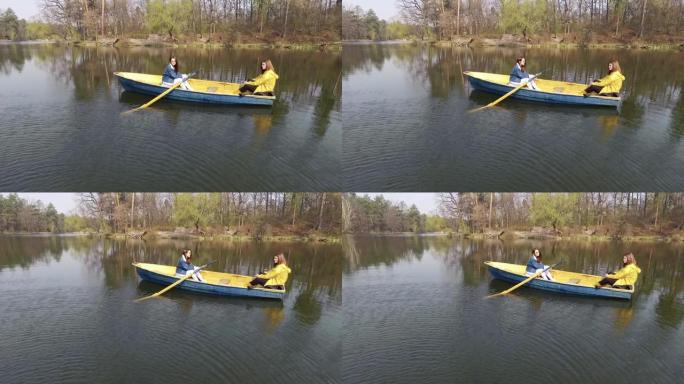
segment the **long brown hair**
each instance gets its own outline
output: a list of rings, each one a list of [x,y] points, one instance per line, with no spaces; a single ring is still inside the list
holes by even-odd
[[[274,67],[270,59],[268,59],[263,62],[264,63],[266,67],[263,71],[262,69],[262,73],[267,71],[270,70],[275,71]]]
[[[526,68],[526,65],[522,64],[522,60],[526,58],[523,56],[516,58],[516,63],[519,64],[522,71],[525,72]]]
[[[175,72],[179,72],[179,63],[177,58],[173,55],[171,55],[169,59],[169,64],[173,58],[174,59],[176,60],[176,64],[174,65],[173,65]]]
[[[277,260],[277,265],[285,264],[286,266],[287,262],[287,261],[283,253],[281,253],[276,256]]]
[[[633,254],[634,253],[628,253],[622,256],[627,258],[627,262],[624,264],[627,265],[632,264],[636,266],[637,264],[635,257]]]
[[[613,69],[612,69],[611,73],[614,72],[621,72],[621,69],[619,63],[617,59],[614,58],[609,61],[609,64],[612,64]]]

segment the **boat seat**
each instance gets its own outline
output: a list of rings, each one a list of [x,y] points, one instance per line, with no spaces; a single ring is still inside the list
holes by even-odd
[[[580,283],[580,279],[570,279],[566,281],[568,282],[567,283],[575,284],[579,284]]]
[[[230,283],[230,279],[221,279],[220,281],[219,279],[219,284],[228,285]]]
[[[207,87],[206,90],[206,92],[211,93],[216,93],[217,91],[217,87]]]

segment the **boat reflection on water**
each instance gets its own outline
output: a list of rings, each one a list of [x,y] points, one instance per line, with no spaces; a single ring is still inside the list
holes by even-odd
[[[183,314],[187,316],[191,313],[193,307],[206,304],[233,307],[233,311],[240,309],[247,311],[256,311],[263,313],[264,329],[266,332],[271,333],[276,330],[285,318],[285,307],[282,300],[257,300],[241,297],[219,297],[205,294],[201,294],[174,289],[152,299],[157,300],[175,303]],[[138,283],[137,288],[141,297],[153,294],[159,291],[161,286],[158,284],[142,280]]]
[[[255,114],[262,115],[271,115],[273,108],[255,105],[250,106],[244,105],[222,105],[189,103],[167,99],[163,99],[146,109],[167,112],[180,112],[182,111],[208,113],[228,113],[240,115],[251,115]],[[123,106],[122,110],[132,109],[148,102],[153,98],[150,96],[128,91],[122,91],[119,96],[119,101]]]

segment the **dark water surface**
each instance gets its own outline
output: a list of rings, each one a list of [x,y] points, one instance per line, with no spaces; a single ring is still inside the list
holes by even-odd
[[[307,245],[299,243],[254,243],[158,241],[119,241],[55,237],[2,237],[0,241],[0,328],[0,370],[3,383],[121,383],[125,382],[172,383],[204,383],[339,382],[341,345],[341,273],[344,261],[341,245]],[[140,281],[131,265],[134,260],[175,265],[177,250],[185,246],[195,249],[197,265],[216,259],[213,270],[252,274],[266,267],[272,255],[282,250],[287,255],[293,272],[287,285],[288,292],[283,302],[209,296],[172,290],[160,298],[134,304],[133,299],[158,291],[162,286]]]
[[[684,367],[684,244],[523,241],[512,242],[453,240],[442,238],[398,237],[348,238],[345,246],[348,262],[344,276],[343,381],[353,383],[518,383],[681,383]],[[642,270],[635,295],[631,302],[578,297],[548,293],[523,287],[508,296],[485,300],[484,296],[513,286],[491,278],[483,262],[489,260],[524,263],[532,247],[540,247],[549,265],[564,259],[563,269],[593,274],[602,274],[617,267],[622,252],[633,251]]]
[[[475,190],[515,191],[684,190],[684,69],[684,52],[636,50],[527,49],[495,48],[444,48],[399,44],[345,45],[343,63],[343,165],[346,190],[409,191],[462,191]],[[626,80],[623,85],[625,99],[620,110],[550,105],[507,99],[495,108],[471,114],[466,112],[495,100],[498,96],[472,90],[462,72],[467,70],[509,74],[516,56],[525,54],[531,73],[543,72],[543,78],[583,83],[605,74],[608,58],[619,57]]]
[[[342,62],[337,52],[177,48],[70,48],[53,45],[0,45],[0,144],[0,191],[101,191],[124,190],[147,191],[285,190],[328,191],[341,189],[339,177],[342,135],[340,106],[341,86],[339,79]],[[278,99],[272,108],[205,106],[162,100],[146,110],[124,116],[120,113],[149,101],[151,97],[124,92],[112,72],[117,71],[161,74],[172,51],[176,53],[183,72],[197,71],[197,78],[237,82],[253,77],[261,60],[271,58],[280,76],[276,89]]]

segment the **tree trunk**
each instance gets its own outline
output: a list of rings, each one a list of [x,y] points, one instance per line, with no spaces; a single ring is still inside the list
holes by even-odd
[[[492,215],[493,201],[493,193],[490,193],[490,198],[489,211],[488,226],[491,230]]]
[[[130,223],[132,229],[134,226],[134,217],[135,199],[135,193],[132,193],[131,207],[131,211],[130,216],[131,216]]]
[[[105,0],[102,0],[101,3],[101,33],[100,31],[101,36],[104,36],[104,16]]]
[[[286,2],[286,6],[284,23],[283,32],[283,39],[285,39],[286,38],[287,22],[289,10],[289,5],[290,1],[289,0],[285,0]]]
[[[324,191],[322,194],[320,209],[319,212],[318,231],[320,231],[322,227],[323,220],[323,216],[324,208],[326,200],[326,194]]]
[[[457,22],[456,31],[456,35],[460,35],[460,6],[461,0],[457,0]]]
[[[643,0],[642,15],[641,19],[640,28],[639,38],[643,38],[644,28],[644,23],[646,10],[647,4],[647,0]]]

